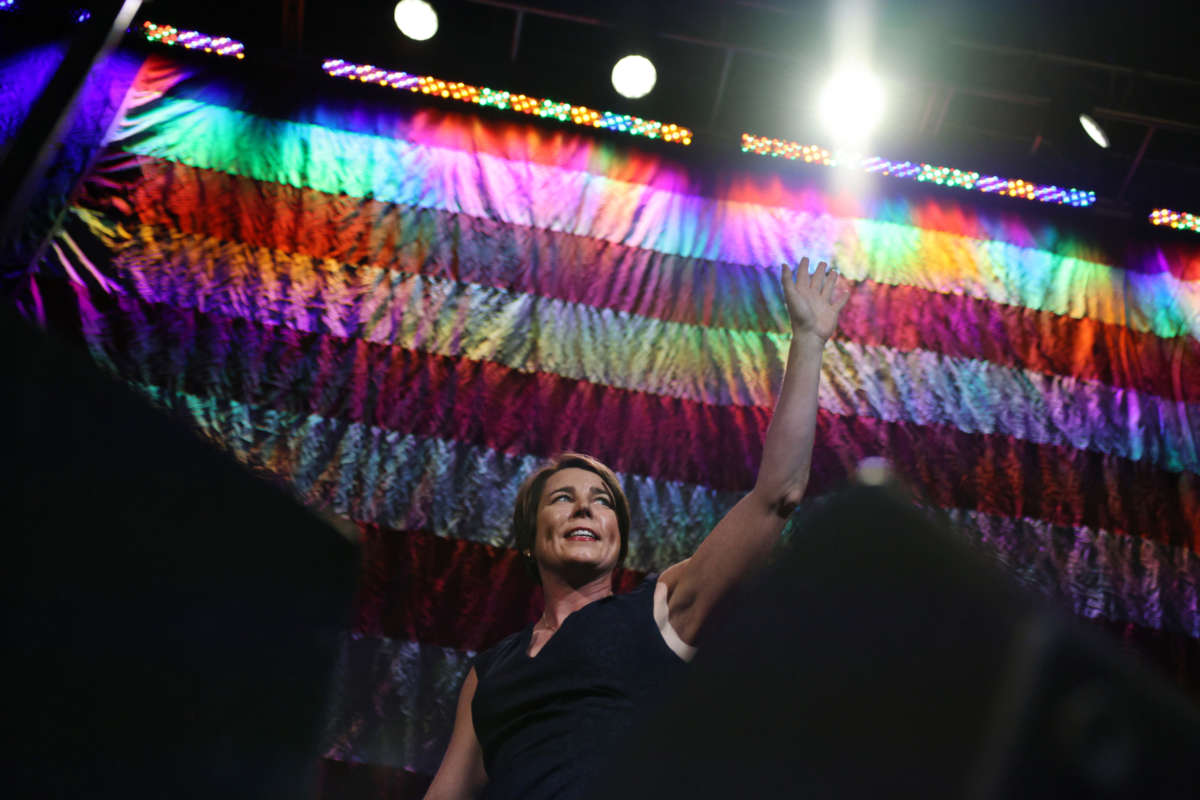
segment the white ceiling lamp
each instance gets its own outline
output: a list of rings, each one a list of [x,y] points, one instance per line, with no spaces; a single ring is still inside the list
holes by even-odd
[[[405,36],[417,41],[425,41],[433,37],[438,29],[438,20],[437,13],[429,3],[424,0],[402,0],[394,7],[394,20],[396,25]]]
[[[821,90],[818,99],[818,112],[821,121],[832,138],[835,147],[853,147],[866,142],[881,120],[885,107],[885,97],[882,83],[868,68],[856,65],[844,67],[835,72]]]
[[[632,99],[642,98],[651,91],[655,85],[657,76],[655,67],[649,59],[642,55],[632,54],[619,59],[614,66],[611,75],[612,84],[617,92],[623,96]]]
[[[1085,113],[1081,113],[1078,118],[1080,124],[1089,137],[1094,142],[1100,147],[1106,149],[1109,147],[1109,140],[1103,128],[1098,124],[1094,118]]]

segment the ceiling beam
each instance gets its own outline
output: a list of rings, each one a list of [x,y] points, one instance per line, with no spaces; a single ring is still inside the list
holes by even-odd
[[[305,0],[281,0],[281,46],[285,49],[289,49],[297,53],[303,50],[303,37],[305,6]]]
[[[518,57],[520,41],[522,31],[525,12],[524,10],[517,10],[515,16],[510,52],[510,62],[515,63]]]
[[[720,105],[722,101],[728,77],[736,51],[732,49],[726,49],[725,55],[721,71],[716,88],[714,101],[710,116],[709,123],[710,128],[714,126],[717,118]]]
[[[965,39],[952,38],[947,40],[949,44],[976,51],[1016,57],[1024,59],[1029,58],[1050,63],[1089,69],[1107,73],[1111,75],[1121,75],[1155,81],[1195,87],[1200,87],[1200,80],[1128,67],[1081,58],[1052,53],[984,43]]]
[[[139,11],[143,0],[107,0],[95,6],[95,18],[75,28],[65,54],[0,156],[0,249],[16,234],[35,195],[40,181],[60,144],[82,88],[93,67],[113,51]]]
[[[1126,191],[1134,175],[1141,163],[1152,137],[1156,130],[1155,126],[1149,126],[1146,131],[1138,150],[1132,161],[1115,199],[1119,203],[1124,197]]]
[[[1155,128],[1193,135],[1200,135],[1200,125],[1108,108],[1098,107],[1093,112],[1094,117],[1116,121],[1129,122],[1151,128]]]

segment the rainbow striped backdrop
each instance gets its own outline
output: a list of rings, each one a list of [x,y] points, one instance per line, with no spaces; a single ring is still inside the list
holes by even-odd
[[[781,177],[702,170],[579,131],[482,120],[460,110],[388,107],[389,98],[320,98],[291,106],[152,55],[129,94],[124,117],[52,244],[51,256],[78,296],[80,329],[94,357],[164,405],[182,411],[238,457],[284,476],[309,502],[326,503],[362,525],[364,582],[327,750],[328,788],[361,764],[429,776],[449,732],[458,682],[474,652],[524,623],[538,602],[505,540],[510,503],[520,479],[538,460],[564,447],[590,451],[618,469],[634,508],[634,531],[623,586],[684,556],[751,483],[788,341],[773,265],[805,255],[833,259],[856,286],[826,355],[811,496],[833,491],[862,457],[883,453],[895,462],[923,503],[944,511],[966,535],[989,545],[1017,576],[1132,637],[1195,651],[1200,634],[1200,252],[1145,247],[1117,255],[1026,217],[972,211],[961,199],[852,201]]]

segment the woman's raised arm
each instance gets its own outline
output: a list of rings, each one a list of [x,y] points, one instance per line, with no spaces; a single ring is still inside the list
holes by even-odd
[[[754,488],[727,513],[689,559],[667,568],[659,579],[668,585],[669,623],[684,641],[693,645],[711,610],[740,580],[764,562],[776,542],[787,519],[803,497],[807,485],[815,435],[820,369],[824,345],[836,327],[838,315],[848,298],[848,291],[839,288],[838,274],[822,261],[810,276],[807,256],[794,271],[785,264],[781,271],[781,285],[793,332],[781,391],[764,439],[763,456]]]
[[[473,666],[465,678],[458,701],[454,728],[442,762],[425,796],[425,800],[464,800],[478,797],[487,783],[481,748],[475,733],[471,711],[471,706],[478,680]]]

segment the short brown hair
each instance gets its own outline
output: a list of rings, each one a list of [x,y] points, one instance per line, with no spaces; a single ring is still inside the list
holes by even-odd
[[[532,556],[537,529],[537,519],[540,500],[545,484],[551,475],[564,469],[577,468],[591,471],[600,477],[611,495],[619,527],[620,543],[618,565],[623,563],[627,553],[630,523],[630,513],[628,501],[613,471],[598,460],[588,455],[576,452],[563,452],[545,463],[523,481],[515,501],[511,532],[517,549],[524,558],[526,566],[533,578],[541,583],[536,563]],[[531,555],[524,557],[527,550]]]

